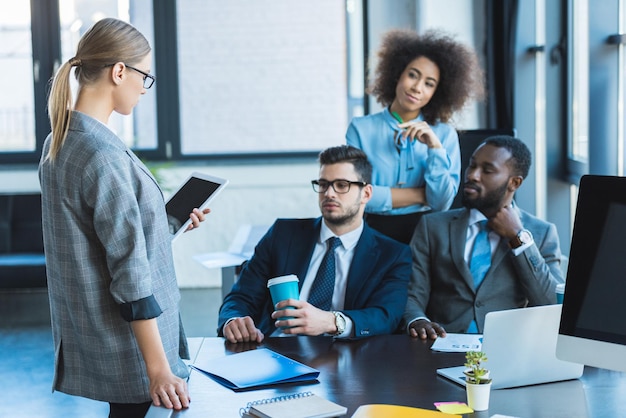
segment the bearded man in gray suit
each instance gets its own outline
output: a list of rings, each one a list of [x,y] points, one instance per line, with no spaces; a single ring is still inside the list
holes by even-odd
[[[531,153],[523,142],[510,136],[495,136],[489,138],[475,150],[466,171],[463,192],[464,208],[425,215],[416,228],[410,244],[413,258],[412,275],[404,320],[409,335],[423,339],[445,337],[446,331],[456,333],[482,333],[485,315],[492,311],[556,303],[555,286],[564,281],[560,266],[561,254],[555,226],[539,219],[520,209],[512,199],[528,173],[531,162]]]

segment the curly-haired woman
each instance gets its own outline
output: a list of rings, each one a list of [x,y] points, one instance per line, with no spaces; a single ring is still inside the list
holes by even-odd
[[[363,149],[373,165],[373,196],[366,209],[366,219],[370,226],[402,242],[409,243],[418,220],[425,212],[448,210],[458,190],[460,175],[460,154],[457,131],[448,123],[454,112],[460,110],[470,98],[483,98],[483,72],[473,50],[441,31],[432,30],[421,34],[407,30],[392,30],[384,35],[379,51],[375,77],[369,91],[385,107],[381,112],[353,119],[346,133],[347,144]]]

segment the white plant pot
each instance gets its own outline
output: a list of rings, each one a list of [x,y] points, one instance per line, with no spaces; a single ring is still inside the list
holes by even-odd
[[[486,384],[472,384],[466,382],[466,392],[467,396],[468,406],[475,411],[483,411],[489,409],[489,402],[491,386],[491,382]]]

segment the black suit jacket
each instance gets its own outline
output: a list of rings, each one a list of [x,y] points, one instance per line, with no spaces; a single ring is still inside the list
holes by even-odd
[[[346,293],[343,313],[353,320],[355,337],[392,333],[396,330],[403,315],[407,299],[408,283],[411,273],[411,257],[409,247],[391,239],[364,225],[364,229],[355,249],[348,275]],[[238,280],[224,300],[219,312],[218,333],[221,336],[224,324],[229,318],[249,316],[266,336],[276,330],[271,314],[274,310],[267,286],[267,279],[295,273],[300,279],[300,288],[306,275],[316,242],[319,238],[322,218],[312,219],[278,219],[257,246],[253,256],[243,269]]]

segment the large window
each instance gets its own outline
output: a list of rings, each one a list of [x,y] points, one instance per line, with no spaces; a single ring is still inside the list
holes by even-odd
[[[79,39],[94,22],[103,17],[115,17],[131,22],[147,37],[153,47],[152,72],[159,78],[154,87],[144,95],[131,116],[113,115],[109,124],[126,143],[147,159],[180,159],[260,155],[310,155],[330,145],[343,143],[347,124],[351,116],[363,114],[363,91],[362,0],[302,0],[295,8],[292,0],[190,0],[175,2],[155,2],[151,0],[32,0],[28,2],[0,0],[0,89],[0,163],[35,162],[39,160],[42,144],[50,129],[46,110],[49,81],[60,64],[73,57]]]
[[[131,22],[145,35],[154,47],[152,0],[104,0],[96,2],[85,0],[44,0],[18,1],[0,0],[0,88],[2,92],[0,96],[0,162],[5,163],[35,162],[39,160],[42,144],[50,129],[47,114],[47,96],[50,80],[59,65],[73,56],[80,38],[91,25],[103,17],[114,17]],[[157,148],[156,117],[156,94],[154,89],[144,96],[130,117],[115,115],[111,118],[110,125],[127,144],[138,150],[149,150]]]
[[[568,45],[568,77],[569,81],[568,96],[568,101],[571,105],[568,116],[568,151],[570,180],[574,183],[578,183],[578,178],[588,170],[589,126],[589,33],[588,10],[588,0],[570,0],[569,11],[569,36],[571,40]]]
[[[568,174],[575,185],[582,174],[616,175],[622,176],[626,173],[624,168],[626,132],[625,128],[626,90],[626,65],[624,48],[626,44],[626,0],[615,0],[599,2],[592,2],[588,0],[569,0],[570,48],[569,77],[571,111],[569,143],[569,159]]]
[[[128,0],[124,1],[108,0],[95,2],[87,0],[60,0],[61,44],[62,62],[69,60],[75,54],[79,40],[85,32],[97,21],[105,17],[114,17],[131,23],[141,31],[154,49],[152,0]],[[135,149],[155,149],[157,144],[156,125],[156,91],[158,87],[158,82],[142,97],[131,116],[123,116],[114,112],[109,122],[109,127],[130,146]],[[153,62],[151,73],[158,75]],[[76,80],[72,75],[71,80]]]
[[[26,1],[15,2],[10,0],[0,0],[0,53],[0,66],[3,70],[0,79],[0,141],[0,152],[34,152],[36,147],[35,134],[34,91],[33,76],[38,77],[38,69],[33,64],[30,9],[30,3]]]
[[[181,132],[181,151],[183,155],[234,154],[256,154],[313,151],[344,142],[347,123],[346,2],[331,0],[298,1],[296,8],[292,0],[236,0],[225,2],[218,0],[178,1],[178,48]]]

